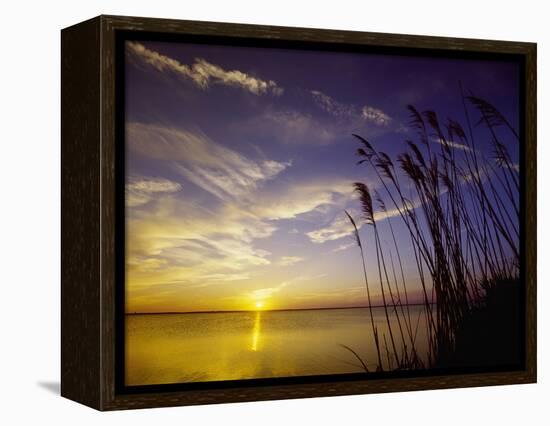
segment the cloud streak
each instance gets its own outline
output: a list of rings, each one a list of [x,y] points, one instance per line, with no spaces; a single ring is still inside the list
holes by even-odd
[[[356,108],[352,105],[345,104],[337,101],[328,95],[322,92],[317,90],[312,90],[311,94],[315,103],[323,110],[332,115],[338,117],[351,117],[357,114]]]
[[[307,237],[314,243],[320,244],[341,239],[352,235],[353,229],[347,217],[343,214],[340,214],[326,226],[306,233]],[[406,213],[402,210],[401,212],[396,208],[394,209],[376,211],[374,214],[375,221],[380,222],[384,220],[399,216],[402,213]],[[342,251],[354,246],[353,242],[348,244],[343,244],[332,250],[334,252]],[[408,209],[413,210],[420,206],[419,200],[408,204]],[[360,229],[363,226],[364,222],[359,220],[358,225]],[[357,215],[356,213],[352,212],[352,217]]]
[[[336,217],[328,226],[305,233],[313,243],[321,244],[328,241],[332,241],[337,240],[352,234],[352,230],[350,222],[344,214],[341,214]]]
[[[361,111],[361,115],[364,120],[371,122],[379,126],[388,126],[392,120],[390,116],[381,110],[370,106],[364,106]]]
[[[320,108],[329,114],[337,118],[361,120],[367,122],[383,127],[387,126],[392,122],[392,118],[382,110],[369,105],[365,105],[360,109],[354,105],[340,102],[328,95],[318,90],[312,90],[311,94],[315,104]]]
[[[290,266],[300,262],[304,260],[304,258],[299,256],[284,256],[280,258],[279,263],[280,265],[285,266]]]
[[[459,150],[471,152],[471,148],[466,145],[460,143],[449,141],[445,141],[437,137],[436,142],[444,146],[446,145],[451,148],[453,148]]]
[[[348,249],[356,246],[356,243],[354,242],[349,242],[351,243],[343,244],[339,245],[339,246],[332,250],[332,252],[338,252],[348,250]]]
[[[264,80],[238,70],[226,70],[219,66],[211,63],[202,58],[195,58],[195,62],[190,65],[184,64],[175,59],[148,48],[142,44],[137,42],[127,42],[126,46],[129,53],[138,58],[160,72],[171,72],[181,77],[188,79],[201,89],[206,89],[212,85],[223,85],[231,87],[237,87],[255,95],[271,94],[279,96],[285,90],[272,80]]]
[[[244,197],[259,186],[262,182],[272,179],[290,166],[292,162],[279,162],[271,160],[255,161],[243,155],[212,140],[201,132],[193,132],[183,129],[178,129],[161,126],[138,123],[129,123],[127,127],[127,135],[128,145],[137,152],[147,157],[171,162],[175,170],[194,184],[222,200],[226,200]]]
[[[300,144],[300,143],[320,145],[327,145],[342,136],[343,131],[332,123],[323,122],[307,112],[302,112],[292,109],[281,109],[273,111],[267,111],[260,117],[260,121],[252,124],[252,126],[257,126],[260,122],[262,131],[266,131],[266,127],[276,134],[278,139],[287,144]]]
[[[182,184],[163,178],[156,178],[138,177],[134,176],[129,178],[125,188],[126,204],[130,207],[137,207],[149,203],[155,195],[177,192],[182,188]]]
[[[310,281],[322,278],[326,274],[317,274],[319,275],[311,276],[306,275],[302,276],[299,276],[290,280],[284,281],[276,286],[266,288],[262,288],[254,290],[246,294],[246,296],[254,300],[263,301],[270,298],[285,288],[296,283]]]
[[[254,204],[249,207],[251,212],[261,217],[271,220],[275,220],[292,219],[304,214],[317,212],[322,213],[321,208],[330,206],[337,207],[343,207],[347,201],[353,197],[353,190],[349,180],[343,179],[321,179],[314,182],[292,182],[282,191],[266,191],[256,195]]]

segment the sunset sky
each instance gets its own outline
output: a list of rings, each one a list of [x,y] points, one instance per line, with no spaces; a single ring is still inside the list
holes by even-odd
[[[376,189],[378,182],[365,167],[356,165],[358,143],[350,134],[358,133],[392,156],[404,151],[404,140],[416,138],[408,126],[407,104],[436,111],[441,119],[452,118],[465,123],[458,81],[469,91],[494,103],[517,129],[519,67],[513,63],[308,51],[141,41],[126,43],[126,294],[127,312],[156,312],[366,306],[366,299],[359,252],[351,237],[352,229],[343,211],[347,210],[360,222],[358,201],[353,193],[352,182],[363,181]],[[418,297],[419,289],[407,237],[399,240],[403,251],[405,271],[411,295]],[[376,290],[375,254],[369,244],[369,231],[365,225],[361,230],[367,244],[367,270],[373,285],[374,302],[379,302]],[[404,235],[400,217],[378,217],[382,232],[390,219],[398,235]],[[492,156],[489,145],[478,148],[488,158]]]

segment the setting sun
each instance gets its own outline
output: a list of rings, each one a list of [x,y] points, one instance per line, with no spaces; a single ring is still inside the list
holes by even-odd
[[[262,301],[257,301],[255,305],[257,309],[259,309],[263,308],[264,304]]]

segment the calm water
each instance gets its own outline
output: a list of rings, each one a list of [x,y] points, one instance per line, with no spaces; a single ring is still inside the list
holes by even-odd
[[[374,371],[376,364],[376,355],[368,308],[347,309],[214,313],[140,315],[127,315],[126,320],[126,385],[161,384],[187,382],[298,376],[363,372],[360,365],[350,352],[339,346],[343,344],[354,349]],[[419,351],[426,346],[425,323],[421,307],[410,307],[410,315],[420,319],[418,330],[417,347]],[[383,308],[374,308],[375,318],[380,336],[388,331]]]

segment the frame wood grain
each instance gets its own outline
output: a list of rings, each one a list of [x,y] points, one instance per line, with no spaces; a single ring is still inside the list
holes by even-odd
[[[61,392],[63,396],[100,410],[109,410],[246,401],[313,397],[525,383],[536,382],[536,44],[526,43],[294,28],[112,16],[100,16],[61,31],[62,60],[62,189],[61,208],[62,214],[61,371]],[[526,348],[525,369],[521,371],[408,378],[376,379],[337,382],[329,381],[319,383],[246,387],[139,394],[118,394],[115,390],[115,266],[116,254],[115,231],[115,173],[116,169],[115,148],[116,131],[115,98],[115,35],[117,31],[179,33],[192,35],[324,43],[331,45],[381,46],[435,50],[439,51],[514,54],[523,56],[525,60],[525,158],[524,162],[526,207],[525,222]]]

